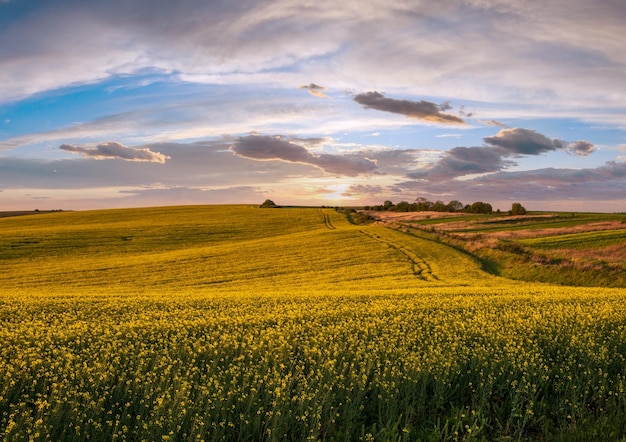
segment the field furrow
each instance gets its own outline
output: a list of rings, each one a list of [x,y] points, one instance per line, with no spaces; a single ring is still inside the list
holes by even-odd
[[[430,265],[409,249],[384,238],[376,234],[361,230],[362,234],[395,250],[404,256],[412,266],[414,275],[420,279],[427,281],[439,280],[432,272]]]

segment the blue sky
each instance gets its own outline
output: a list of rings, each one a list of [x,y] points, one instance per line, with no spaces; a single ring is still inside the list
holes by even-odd
[[[503,210],[520,201],[527,209],[626,212],[626,3],[620,0],[509,1],[505,0],[395,1],[176,1],[0,0],[0,210],[79,209],[187,204],[258,203],[269,197],[280,204],[358,205],[415,199],[485,201]]]

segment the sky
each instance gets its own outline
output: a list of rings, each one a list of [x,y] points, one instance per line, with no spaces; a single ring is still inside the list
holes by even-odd
[[[626,3],[622,0],[347,0],[179,0],[0,0],[0,210],[73,210],[194,204],[259,204],[268,198],[280,205],[358,206],[425,199],[435,201],[487,202],[505,211],[516,201],[529,210],[626,212]]]

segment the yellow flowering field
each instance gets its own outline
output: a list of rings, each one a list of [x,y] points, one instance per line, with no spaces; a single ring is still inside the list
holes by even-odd
[[[261,209],[250,206],[203,206],[59,213],[0,219],[0,430],[3,440],[409,440],[619,440],[626,435],[626,289],[574,288],[511,281],[486,274],[472,258],[441,243],[376,225],[356,226],[332,209],[306,208]]]

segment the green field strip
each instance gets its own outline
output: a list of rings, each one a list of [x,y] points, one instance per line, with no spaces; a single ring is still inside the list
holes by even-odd
[[[549,249],[556,248],[588,248],[601,247],[626,242],[626,229],[620,229],[616,230],[612,230],[588,232],[575,233],[533,238],[519,240],[519,242],[532,247]]]

